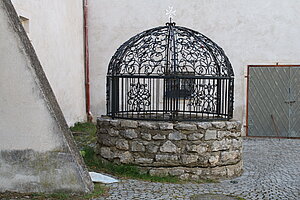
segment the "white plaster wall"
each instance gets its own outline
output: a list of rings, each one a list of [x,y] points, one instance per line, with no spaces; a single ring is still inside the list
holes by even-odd
[[[21,42],[12,28],[8,23],[7,16],[1,8],[0,13],[0,68],[1,66],[0,80],[0,151],[20,150],[31,149],[40,152],[42,152],[60,149],[63,141],[61,131],[51,115],[42,93],[41,94],[39,83],[31,67],[29,61],[25,55]]]
[[[68,125],[72,125],[76,122],[86,120],[85,107],[84,70],[83,13],[82,0],[12,0],[13,3],[19,15],[21,15],[29,19],[29,36],[40,60],[44,70],[53,90],[65,117]]]
[[[282,64],[300,63],[300,58],[299,54],[300,50],[300,25],[299,21],[300,17],[300,1],[296,0],[288,0],[284,1],[280,0],[216,0],[153,0],[149,1],[143,0],[89,0],[89,33],[90,55],[91,79],[91,107],[94,115],[106,114],[105,99],[105,78],[109,62],[111,57],[120,45],[134,35],[147,29],[165,24],[168,20],[165,14],[165,10],[170,6],[174,6],[176,10],[176,16],[174,20],[179,26],[184,26],[193,29],[202,33],[213,40],[224,49],[234,68],[235,76],[235,91],[234,118],[245,122],[246,102],[246,67],[250,64],[274,64],[278,62]]]

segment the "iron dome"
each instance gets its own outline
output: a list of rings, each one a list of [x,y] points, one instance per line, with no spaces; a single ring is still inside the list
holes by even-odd
[[[111,59],[108,69],[107,78],[107,115],[116,118],[148,120],[179,121],[189,121],[196,120],[200,121],[217,120],[228,120],[232,118],[233,113],[234,73],[230,62],[222,49],[214,42],[199,32],[183,27],[178,26],[174,23],[169,22],[165,25],[145,31],[133,37],[120,46]]]

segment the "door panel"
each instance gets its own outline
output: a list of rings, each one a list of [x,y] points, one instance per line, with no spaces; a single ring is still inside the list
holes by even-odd
[[[290,118],[289,103],[285,102],[287,101],[289,102],[290,68],[288,67],[249,67],[249,78],[248,109],[248,136],[258,136],[281,137],[289,137]]]
[[[300,137],[300,102],[300,67],[291,67],[290,70],[290,100],[289,104],[290,120],[290,130],[289,137]]]

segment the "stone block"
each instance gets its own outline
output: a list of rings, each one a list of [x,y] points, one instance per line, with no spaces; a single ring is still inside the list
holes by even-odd
[[[196,163],[198,159],[198,155],[181,155],[181,160],[183,164],[189,164]]]
[[[205,133],[205,138],[203,139],[208,140],[215,140],[217,137],[217,131],[215,130],[207,130]]]
[[[162,130],[173,130],[173,125],[174,127],[173,123],[172,123],[163,122],[159,123],[159,128]]]
[[[153,163],[153,159],[149,158],[136,158],[135,161],[135,163],[140,164],[149,164]]]
[[[168,139],[170,140],[174,140],[179,141],[177,140],[187,139],[187,136],[183,134],[178,131],[170,133],[169,132]]]
[[[145,151],[145,147],[141,142],[133,141],[131,144],[131,151],[138,152],[144,152]]]
[[[160,168],[156,169],[151,169],[149,172],[150,175],[153,176],[162,176],[160,177],[164,176],[167,176],[168,174],[168,169],[163,168]]]
[[[104,158],[108,159],[112,159],[114,156],[114,154],[109,147],[101,147],[100,150],[100,155]]]
[[[233,142],[229,139],[226,138],[220,141],[215,141],[212,143],[211,150],[214,151],[228,150],[231,146],[231,142]]]
[[[178,161],[178,156],[176,155],[163,155],[159,154],[155,156],[156,161],[160,162],[169,163],[173,163],[174,161]]]
[[[149,141],[151,140],[151,134],[149,133],[140,133],[142,139]]]
[[[110,125],[114,127],[119,127],[120,125],[120,120],[113,120],[111,119],[110,121]]]
[[[207,149],[207,145],[203,145],[199,144],[201,145],[187,145],[186,148],[187,152],[192,152],[200,154],[207,152],[208,148]]]
[[[107,132],[110,136],[115,137],[119,135],[119,131],[112,128],[108,129],[107,128]]]
[[[118,158],[119,158],[121,163],[125,164],[129,164],[133,163],[134,158],[133,158],[132,154],[128,151],[120,153],[118,153]]]
[[[232,148],[235,149],[242,149],[242,141],[239,137],[238,139],[233,139],[232,142]]]
[[[123,139],[120,139],[116,141],[116,148],[120,149],[121,150],[128,150],[129,149],[129,145],[127,140]]]
[[[237,121],[228,121],[227,123],[226,121],[227,129],[228,130],[240,130],[241,128],[241,122]]]
[[[177,150],[177,146],[170,141],[166,141],[160,148],[160,151],[163,152],[172,153],[176,153],[178,149]]]
[[[170,169],[169,171],[169,175],[174,176],[180,176],[180,175],[184,174],[185,170],[184,172],[184,169],[180,169],[176,168],[178,169],[174,168],[176,169]]]
[[[226,172],[228,177],[231,177],[235,175],[235,167],[234,164],[232,168],[232,166],[226,166]]]
[[[110,126],[110,119],[102,118],[98,118],[97,121],[97,125],[100,129],[102,127],[106,127]]]
[[[228,152],[224,151],[226,152],[221,152],[221,161],[225,163],[234,163],[238,161],[239,159],[240,161],[240,152],[238,151],[230,151]]]
[[[194,124],[183,123],[180,123],[176,124],[174,128],[178,130],[191,130],[189,131],[197,130],[197,126]]]
[[[218,155],[212,155],[211,157],[210,155],[208,162],[213,166],[215,166],[219,161],[220,156]]]
[[[188,180],[190,178],[190,174],[186,173],[184,175],[183,173],[180,177],[179,175],[179,179],[184,180]]]
[[[226,123],[221,121],[217,121],[219,122],[211,122],[213,126],[214,127],[218,129],[222,129],[226,127]]]
[[[115,146],[116,138],[113,138],[106,134],[98,134],[98,142],[104,146]]]
[[[190,180],[195,180],[193,181],[199,180],[199,176],[197,175],[190,175]]]
[[[204,134],[198,133],[193,133],[188,135],[188,140],[194,141],[199,140],[202,138],[203,138]]]
[[[211,175],[217,177],[225,177],[227,175],[227,171],[226,167],[222,166],[223,167],[217,167],[211,168]]]
[[[138,135],[137,134],[135,130],[136,129],[125,129],[127,130],[123,130],[119,133],[124,137],[129,139],[133,139],[137,138]]]
[[[228,136],[232,133],[229,131],[219,131],[217,132],[218,138],[223,139],[225,137],[230,137]]]
[[[198,161],[198,165],[203,167],[207,167],[210,166],[209,161],[208,161],[210,157],[210,154],[202,154],[204,155],[199,155]]]
[[[195,173],[196,175],[201,176],[203,174],[203,170],[198,168],[197,167],[194,171],[194,175]]]
[[[241,133],[239,132],[225,131],[218,131],[218,138],[223,139],[221,138],[227,137],[236,138],[241,136]]]
[[[212,127],[212,126],[211,122],[200,122],[198,123],[197,124],[198,128],[206,130]]]
[[[138,122],[137,121],[129,120],[121,120],[120,125],[122,126],[120,127],[129,128],[137,128],[138,126]]]
[[[146,151],[150,153],[156,153],[158,150],[158,146],[154,144],[148,144],[146,147]]]
[[[97,133],[98,134],[107,134],[108,132],[106,128],[98,128]]]
[[[166,139],[166,136],[161,134],[157,134],[152,137],[154,141],[155,140],[162,140]]]
[[[155,122],[139,122],[139,127],[146,129],[158,129],[158,124]]]

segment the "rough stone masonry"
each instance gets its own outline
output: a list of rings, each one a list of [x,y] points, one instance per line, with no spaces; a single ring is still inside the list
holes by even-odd
[[[237,176],[241,174],[243,165],[242,156],[241,123],[237,121],[195,122],[181,122],[177,123],[150,121],[136,121],[103,117],[97,119],[97,135],[98,139],[97,146],[97,153],[101,158],[115,163],[132,164],[136,165],[147,171],[152,175],[164,176],[168,175],[177,176],[181,179],[190,180],[196,180],[206,178],[211,178],[216,179]]]

